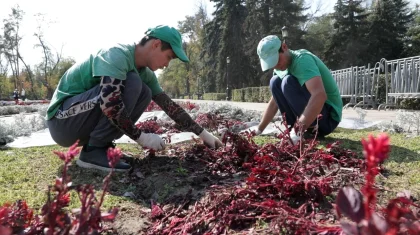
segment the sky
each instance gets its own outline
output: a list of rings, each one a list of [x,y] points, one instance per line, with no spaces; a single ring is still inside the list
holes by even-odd
[[[206,5],[209,16],[214,10],[213,4],[208,0],[121,0],[114,1],[84,0],[61,1],[55,0],[2,0],[0,7],[0,20],[7,18],[13,6],[19,5],[21,10],[25,11],[20,31],[23,38],[21,44],[21,54],[27,63],[33,65],[39,63],[42,59],[42,53],[41,48],[33,48],[38,40],[33,36],[37,29],[38,23],[35,14],[42,13],[46,19],[54,23],[42,24],[46,41],[55,51],[62,51],[63,57],[71,57],[78,62],[88,58],[89,54],[117,43],[133,43],[138,41],[144,36],[144,32],[149,28],[161,24],[177,27],[179,21],[184,20],[186,16],[195,14],[200,3]],[[307,4],[311,7],[309,11],[314,11],[319,1],[322,5],[319,14],[333,11],[336,0],[310,0]],[[420,0],[411,0],[412,3],[420,3]]]
[[[6,19],[11,12],[11,8],[17,4],[25,13],[20,31],[23,38],[21,42],[21,54],[26,62],[33,65],[42,61],[42,53],[41,48],[33,48],[38,39],[33,35],[37,30],[37,18],[35,14],[40,13],[45,14],[45,18],[55,22],[43,25],[45,38],[49,45],[56,50],[61,51],[64,57],[71,57],[78,62],[88,58],[89,54],[117,43],[132,43],[137,42],[144,36],[144,32],[149,28],[161,24],[177,27],[179,21],[184,20],[187,15],[192,15],[197,11],[199,3],[202,2],[212,8],[209,0],[139,0],[135,1],[125,0],[110,1],[86,0],[59,1],[55,0],[2,0],[0,6],[0,20]]]

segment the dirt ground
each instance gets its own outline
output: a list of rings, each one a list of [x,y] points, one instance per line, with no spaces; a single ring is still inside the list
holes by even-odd
[[[122,179],[130,182],[131,193],[127,195],[137,202],[138,207],[127,207],[121,208],[115,222],[111,225],[114,231],[109,234],[144,234],[151,224],[150,215],[152,201],[159,204],[164,205],[163,209],[165,210],[169,207],[177,208],[181,206],[182,208],[186,209],[204,196],[207,188],[212,185],[216,184],[220,185],[233,183],[235,180],[239,180],[239,177],[227,178],[211,174],[206,171],[204,163],[192,158],[181,160],[177,157],[161,156],[148,156],[142,159],[136,158],[127,160],[133,167],[127,178]],[[114,190],[111,187],[110,194]]]

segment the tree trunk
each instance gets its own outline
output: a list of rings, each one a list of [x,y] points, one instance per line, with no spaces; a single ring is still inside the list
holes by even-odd
[[[31,84],[31,91],[33,95],[33,98],[36,99],[37,99],[37,97],[36,93],[34,89],[34,82],[32,77],[32,73],[30,68],[24,61],[20,54],[18,54],[19,59],[21,60],[25,67],[28,74],[29,79]]]
[[[12,75],[14,79],[15,86],[14,87],[16,90],[17,86],[17,73],[15,69],[14,64],[11,57],[13,56],[11,55],[7,55],[7,58],[9,62],[10,66],[12,70]]]
[[[54,89],[50,86],[48,86],[47,89],[47,97],[45,98],[50,99],[51,99],[53,95],[54,91]]]
[[[264,34],[268,34],[271,30],[270,23],[270,12],[271,0],[266,0],[263,7],[263,24],[262,24],[264,28]]]

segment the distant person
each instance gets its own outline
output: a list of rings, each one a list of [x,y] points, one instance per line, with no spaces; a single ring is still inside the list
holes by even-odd
[[[293,127],[297,124],[300,124],[307,137],[314,137],[310,135],[318,130],[318,137],[326,136],[335,130],[341,120],[343,103],[339,91],[338,87],[330,71],[327,67],[317,56],[306,50],[290,50],[285,43],[280,40],[277,36],[271,35],[262,39],[258,44],[257,51],[263,72],[264,71],[274,68],[274,74],[270,82],[270,89],[272,93],[272,97],[258,127],[257,134],[260,134],[272,120],[279,108],[282,114],[284,113],[286,118],[287,124]],[[291,136],[294,145],[296,144],[302,133],[296,133],[292,127]],[[317,116],[322,113],[322,117],[317,124]]]
[[[70,146],[78,140],[83,147],[77,164],[82,167],[110,171],[106,152],[109,147],[114,147],[113,141],[121,137],[125,134],[142,146],[160,151],[165,147],[165,143],[159,135],[148,133],[136,127],[135,123],[139,118],[152,100],[157,104],[184,130],[193,132],[201,138],[205,144],[212,148],[222,146],[221,141],[195,122],[186,111],[173,101],[161,88],[153,71],[167,67],[171,60],[177,58],[184,62],[190,62],[182,48],[182,41],[180,33],[174,28],[162,25],[149,29],[139,43],[127,44],[119,44],[91,55],[85,60],[72,66],[61,78],[52,98],[47,113],[47,123],[52,137],[60,146]],[[115,168],[119,171],[126,171],[131,167],[121,160]]]
[[[18,89],[15,89],[13,93],[13,97],[15,101],[16,105],[18,103],[19,95]]]
[[[22,88],[21,93],[21,99],[24,100],[25,100],[26,96],[25,95],[25,90],[26,89]]]

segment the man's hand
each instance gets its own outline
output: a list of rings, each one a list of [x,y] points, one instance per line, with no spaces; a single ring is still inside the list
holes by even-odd
[[[302,124],[303,130],[305,130],[310,127],[311,124],[316,120],[318,115],[320,114],[325,103],[327,99],[327,95],[323,84],[321,76],[317,76],[312,78],[305,82],[305,85],[311,95],[311,96],[302,114],[299,118],[298,122]]]
[[[258,130],[263,130],[260,132],[263,132],[268,125],[273,119],[278,111],[278,107],[273,97],[271,97],[270,102],[269,100],[268,105],[264,113],[261,121],[258,126]]]
[[[218,148],[223,146],[223,143],[216,137],[205,130],[203,130],[199,136],[203,141],[205,145],[206,145],[211,148]]]
[[[286,141],[292,145],[296,145],[301,139],[301,136],[298,132],[297,134],[293,128],[292,129],[289,134],[290,138],[283,139],[282,141]]]
[[[253,129],[255,128],[249,128],[247,131],[250,133],[254,132],[256,136],[261,135],[263,131],[262,132],[259,128]]]
[[[158,135],[151,133],[144,133],[142,132],[140,136],[136,141],[137,143],[143,147],[148,148],[150,148],[158,151],[164,149],[165,147],[165,143],[163,139]]]

